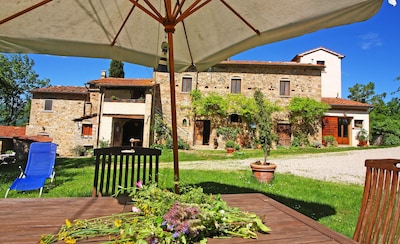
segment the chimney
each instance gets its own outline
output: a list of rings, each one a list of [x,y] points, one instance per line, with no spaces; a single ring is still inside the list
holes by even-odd
[[[107,76],[106,77],[106,72],[107,71],[103,70],[101,72],[101,78],[106,78]]]

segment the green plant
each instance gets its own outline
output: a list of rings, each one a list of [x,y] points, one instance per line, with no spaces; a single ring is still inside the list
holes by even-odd
[[[83,156],[85,154],[86,150],[86,148],[85,147],[81,145],[79,145],[75,146],[72,150],[72,152],[77,156]]]
[[[254,98],[256,103],[257,111],[256,116],[255,114],[257,133],[257,138],[261,145],[264,153],[264,159],[263,164],[268,164],[267,159],[269,155],[272,145],[276,140],[277,136],[274,132],[274,125],[272,115],[273,110],[272,106],[269,106],[269,102],[265,101],[264,96],[260,89],[257,89],[254,94]]]
[[[385,134],[383,141],[383,145],[389,146],[398,145],[400,144],[400,138],[398,136],[391,134]]]
[[[241,211],[237,208],[229,207],[218,195],[214,197],[204,193],[202,188],[196,187],[190,187],[186,189],[179,195],[159,188],[155,185],[144,186],[138,181],[138,189],[134,189],[131,195],[133,204],[132,212],[91,219],[75,220],[72,224],[68,219],[57,235],[47,235],[42,237],[41,243],[51,243],[57,240],[71,241],[96,237],[107,236],[112,242],[125,243],[129,242],[140,243],[205,243],[209,237],[228,236],[233,236],[245,238],[257,238],[256,231],[266,233],[271,230],[262,223],[261,219],[255,214]]]
[[[305,138],[315,135],[318,131],[321,125],[322,119],[324,115],[328,110],[330,106],[324,103],[314,100],[316,99],[298,97],[294,97],[290,102],[286,109],[289,111],[289,120],[292,126],[293,135],[299,138],[301,144],[308,143],[309,145],[308,138],[306,142]]]
[[[357,140],[362,141],[367,141],[368,139],[368,131],[363,128],[361,130],[357,132],[356,137]]]
[[[101,148],[105,148],[110,146],[110,142],[108,140],[104,140],[104,137],[103,139],[99,141],[99,147]]]
[[[323,139],[326,143],[330,143],[331,144],[335,142],[336,141],[335,137],[331,135],[326,135],[328,136],[324,136]]]
[[[228,140],[227,142],[226,140],[225,147],[228,148],[234,148],[235,146],[235,142],[232,140]]]
[[[230,140],[236,140],[237,135],[240,133],[240,129],[236,127],[226,126],[228,127],[221,127],[217,128],[216,132],[218,136],[221,136],[223,140],[229,141]]]
[[[6,150],[5,153],[7,154],[11,154],[16,153],[12,150]]]

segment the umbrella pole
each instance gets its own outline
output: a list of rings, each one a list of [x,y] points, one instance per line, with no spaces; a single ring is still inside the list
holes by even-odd
[[[176,106],[175,86],[174,67],[174,63],[173,40],[173,36],[174,28],[170,29],[166,27],[166,31],[168,35],[169,53],[169,72],[170,82],[171,108],[172,130],[173,149],[174,169],[174,183],[175,193],[178,194],[180,193],[179,186],[179,172],[178,149],[178,142],[177,129]]]

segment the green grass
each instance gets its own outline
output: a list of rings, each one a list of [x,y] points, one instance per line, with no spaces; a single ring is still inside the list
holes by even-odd
[[[316,220],[334,230],[352,238],[358,215],[363,187],[359,185],[343,184],[327,182],[300,177],[289,174],[276,174],[275,178],[271,184],[260,184],[253,178],[250,169],[245,171],[189,170],[180,170],[180,178],[181,184],[202,186],[205,192],[215,194],[219,193],[223,194],[246,193],[260,192]],[[56,178],[55,187],[45,189],[42,197],[77,197],[90,196],[93,183],[94,163],[94,158],[58,158],[56,164]],[[180,151],[180,161],[186,161],[228,159],[236,159],[262,157],[262,150],[246,150],[228,157],[224,150],[208,150],[206,151]],[[0,165],[0,197],[4,196],[7,189],[15,178],[19,175],[18,163],[9,165]],[[335,151],[355,150],[351,148],[335,148],[333,149],[280,149],[272,152],[272,158],[288,154],[315,153]],[[171,166],[161,168],[159,179],[159,187],[173,189],[173,170]],[[11,191],[8,196],[13,198],[38,197],[38,191],[22,193]],[[163,151],[161,162],[172,162],[172,153],[169,151]]]
[[[179,150],[179,161],[189,161],[212,160],[242,159],[253,158],[263,158],[263,151],[260,149],[244,149],[239,151],[235,151],[232,155],[228,155],[224,149],[219,149],[213,150]],[[272,150],[269,157],[272,158],[276,158],[289,155],[298,155],[312,153],[316,154],[320,153],[335,152],[341,152],[355,150],[370,150],[383,147],[374,147],[341,147],[315,148],[310,147],[302,148],[280,148],[276,150]],[[163,150],[160,160],[162,162],[173,162],[173,155],[172,150]]]

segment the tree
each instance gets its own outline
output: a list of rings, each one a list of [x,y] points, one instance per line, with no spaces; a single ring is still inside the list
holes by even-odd
[[[297,138],[304,143],[308,143],[308,136],[312,136],[317,133],[318,129],[321,125],[323,116],[327,112],[330,107],[329,105],[315,100],[310,98],[294,97],[290,102],[287,108],[289,112],[289,120],[291,123],[294,135]]]
[[[353,87],[349,88],[350,95],[348,97],[354,100],[358,101],[362,101],[372,105],[372,109],[370,111],[370,128],[364,128],[369,130],[369,134],[373,137],[371,138],[375,144],[396,145],[400,144],[400,100],[397,98],[393,98],[389,101],[385,103],[386,93],[379,94],[375,94],[375,89],[374,83],[370,82],[365,85],[359,84],[355,84]]]
[[[125,67],[124,66],[123,62],[115,60],[112,60],[110,64],[109,71],[109,77],[124,78],[125,75],[123,67]]]
[[[355,101],[362,102],[369,102],[372,98],[372,96],[376,93],[374,92],[375,84],[372,82],[370,82],[365,85],[357,83],[352,87],[349,88],[350,95],[348,95],[348,98]]]
[[[47,79],[40,80],[32,68],[33,68],[35,62],[26,55],[4,55],[0,54],[0,123],[4,125],[19,125],[27,122],[29,117],[31,94],[32,89],[49,86],[50,81]]]
[[[263,164],[267,164],[267,156],[269,155],[273,142],[277,140],[277,136],[274,132],[274,125],[272,115],[274,111],[274,107],[270,105],[270,103],[264,99],[263,93],[258,89],[254,92],[254,98],[256,105],[257,109],[255,115],[256,124],[258,139],[262,147],[264,154],[264,160]]]

